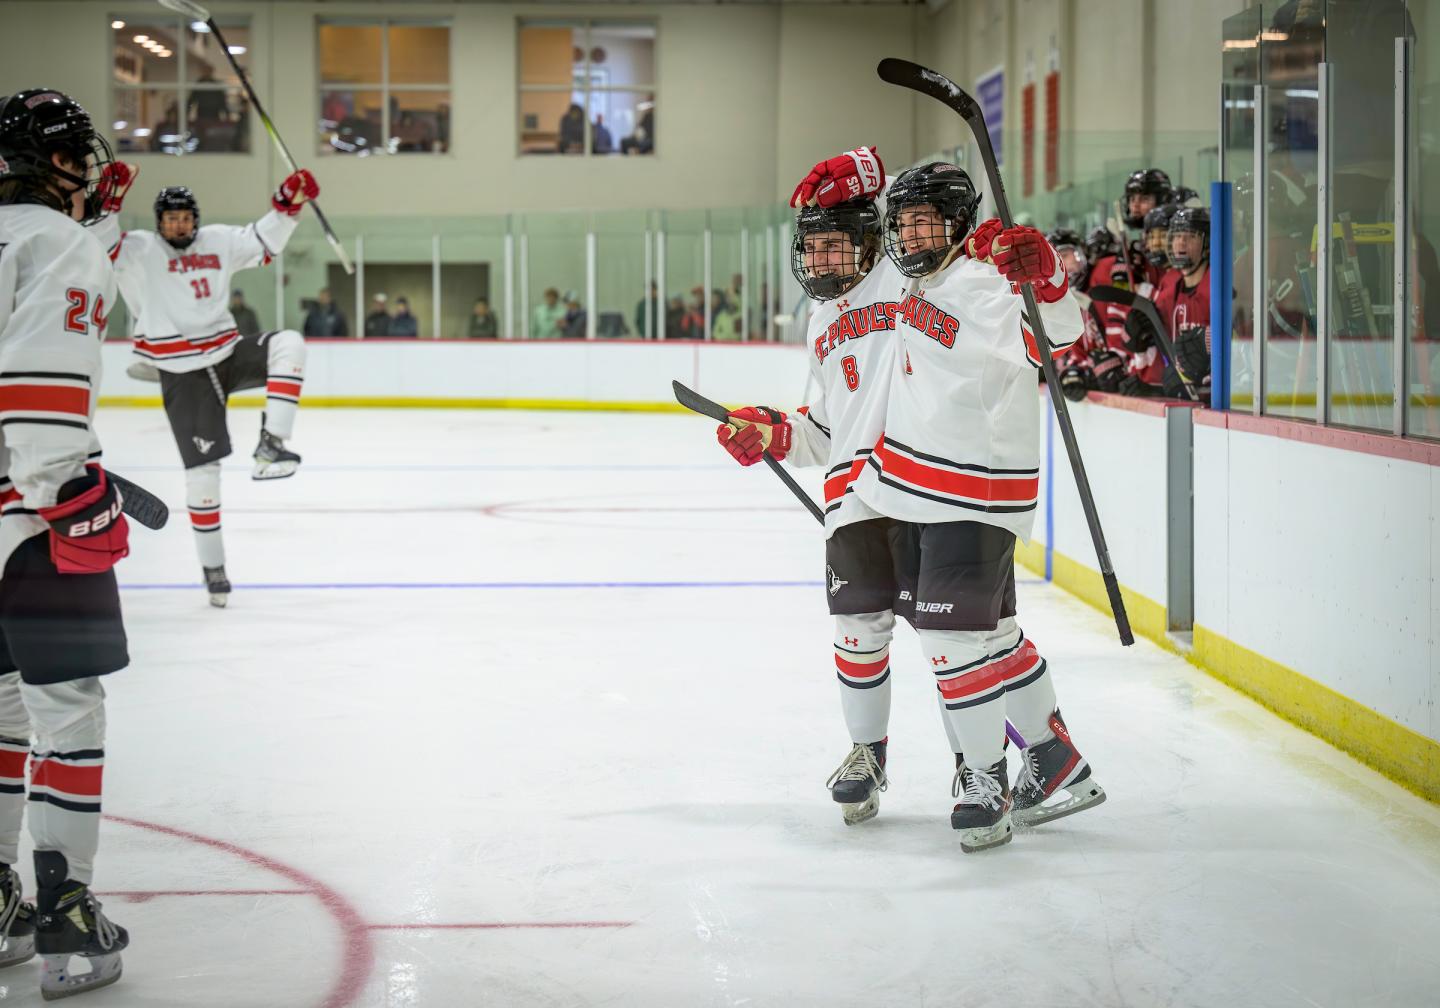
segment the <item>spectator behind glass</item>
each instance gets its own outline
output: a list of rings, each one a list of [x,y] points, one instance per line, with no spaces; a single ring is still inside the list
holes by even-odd
[[[648,154],[654,151],[654,96],[649,94],[646,100],[635,107],[641,112],[634,132],[631,136],[623,138],[620,145],[621,154]]]
[[[255,312],[245,303],[243,291],[235,288],[232,292],[229,309],[234,319],[237,331],[243,336],[249,337],[256,335],[260,332],[260,326]]]
[[[565,338],[574,339],[586,339],[587,315],[579,301],[578,294],[573,291],[567,291],[564,300],[566,309],[562,324],[562,330]]]
[[[554,287],[544,290],[542,303],[536,306],[532,314],[530,338],[537,339],[553,339],[563,336],[562,327],[566,312],[565,306],[559,303],[559,293]]]
[[[592,154],[607,154],[612,153],[614,149],[613,141],[610,131],[603,124],[603,116],[597,114],[592,125]]]
[[[333,302],[333,298],[328,288],[322,288],[317,294],[316,302],[309,308],[304,322],[303,333],[304,337],[345,337],[349,335],[346,317]]]
[[[684,337],[684,323],[686,315],[686,311],[683,299],[677,295],[667,300],[663,338],[668,339],[679,339]]]
[[[643,298],[637,303],[635,311],[635,324],[638,337],[643,339],[650,338],[650,334],[648,321],[658,295],[658,287],[655,281],[650,282],[650,292],[647,298]],[[657,334],[662,338],[666,335],[662,332]]]
[[[404,296],[397,298],[396,303],[397,308],[395,313],[390,319],[389,336],[399,338],[418,338],[418,321],[410,311],[408,301]]]
[[[691,292],[691,298],[685,307],[684,315],[680,323],[680,337],[684,339],[704,339],[704,301],[705,293],[702,287],[694,287]]]
[[[366,338],[386,337],[390,335],[390,328],[391,318],[386,307],[387,299],[385,293],[378,293],[372,298],[371,308],[364,321],[364,334]]]
[[[584,154],[584,133],[585,125],[584,112],[578,104],[572,104],[559,122],[557,151],[562,154]]]
[[[482,297],[475,300],[468,326],[467,339],[498,339],[498,324],[496,316],[491,311],[487,299]]]
[[[740,341],[743,337],[738,312],[723,290],[717,288],[712,291],[711,304],[712,339],[719,341]]]

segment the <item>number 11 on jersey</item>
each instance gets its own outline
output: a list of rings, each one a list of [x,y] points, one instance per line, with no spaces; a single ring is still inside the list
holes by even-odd
[[[200,299],[209,297],[211,293],[208,279],[204,278],[198,278],[190,280],[196,299]]]

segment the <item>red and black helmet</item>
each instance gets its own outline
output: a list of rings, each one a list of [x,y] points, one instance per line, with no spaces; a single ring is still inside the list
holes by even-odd
[[[21,201],[40,202],[66,213],[68,209],[50,187],[56,183],[86,192],[83,223],[90,224],[106,216],[96,191],[104,168],[114,161],[113,151],[103,137],[96,132],[90,116],[82,106],[60,91],[34,87],[0,99],[0,182],[16,180],[23,181]],[[60,152],[81,169],[79,174],[56,166],[51,158]]]

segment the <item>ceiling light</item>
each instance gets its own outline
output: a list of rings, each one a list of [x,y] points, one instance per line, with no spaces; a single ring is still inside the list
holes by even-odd
[[[237,45],[228,46],[228,52],[232,55],[242,55],[246,53],[247,49],[245,46]]]
[[[122,30],[126,25],[125,21],[116,19],[112,21],[111,26],[113,30]]]
[[[140,34],[133,37],[133,41],[138,44],[142,44],[142,45],[150,40],[148,35]]]
[[[211,29],[207,23],[203,21],[196,20],[191,22],[190,26],[191,30],[197,33],[209,33]]]
[[[152,132],[151,129],[142,127],[134,130],[132,135],[137,138],[142,138],[150,136]]]
[[[125,130],[128,126],[128,122],[123,120],[113,122],[113,130],[117,132]]]
[[[169,58],[173,53],[167,49],[160,49],[155,52],[155,55],[160,58]]]

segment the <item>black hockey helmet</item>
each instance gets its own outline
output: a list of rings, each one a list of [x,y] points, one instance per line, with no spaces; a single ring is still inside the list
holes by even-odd
[[[1142,248],[1146,259],[1151,265],[1162,268],[1168,263],[1169,251],[1169,227],[1171,219],[1181,207],[1173,203],[1163,203],[1144,214],[1143,224]]]
[[[1197,262],[1184,254],[1176,256],[1172,250],[1169,255],[1170,264],[1178,269],[1185,270],[1193,269],[1208,260],[1210,228],[1210,215],[1207,207],[1184,207],[1177,209],[1170,221],[1167,236],[1167,245],[1173,245],[1173,236],[1184,233],[1195,234],[1202,236],[1202,248],[1201,257]]]
[[[882,225],[878,209],[872,199],[850,201],[830,208],[816,206],[803,208],[796,217],[791,264],[792,273],[808,296],[821,301],[834,299],[855,285],[872,267],[882,247]],[[806,266],[806,240],[817,236],[837,233],[843,235],[850,243],[849,262],[831,272],[816,274]]]
[[[1132,215],[1129,208],[1130,197],[1137,195],[1148,195],[1153,197],[1157,206],[1171,201],[1173,194],[1173,186],[1167,173],[1157,168],[1149,168],[1132,172],[1125,183],[1121,211],[1126,227],[1139,228],[1143,223],[1143,215]]]
[[[981,197],[967,173],[957,165],[945,162],[932,162],[903,171],[891,184],[886,193],[885,240],[886,253],[904,275],[915,277],[925,276],[937,270],[955,246],[962,244],[974,225],[974,219]],[[936,247],[906,254],[900,240],[899,216],[904,209],[927,205],[935,207],[945,223],[944,243]]]
[[[1085,244],[1077,231],[1069,228],[1057,228],[1046,234],[1046,238],[1064,264],[1067,252],[1071,254],[1071,264],[1067,264],[1067,276],[1071,287],[1083,287],[1088,278],[1090,263]]]
[[[69,96],[50,88],[27,89],[0,99],[0,202],[39,202],[69,215],[69,199],[61,199],[49,187],[56,182],[69,185],[67,192],[83,189],[86,195],[82,223],[91,224],[105,217],[97,191],[103,170],[114,161],[113,151],[103,137],[96,132],[89,113]],[[57,167],[51,159],[55,153],[65,154],[80,170],[80,174]]]
[[[200,226],[200,212],[197,201],[192,191],[187,186],[170,186],[161,189],[155,200],[154,207],[157,233],[173,247],[179,250],[187,249],[193,242]],[[189,210],[193,215],[193,225],[191,233],[186,238],[176,239],[164,238],[162,223],[164,211]]]
[[[1119,246],[1114,234],[1107,227],[1095,227],[1085,239],[1085,249],[1088,261],[1093,265],[1106,255],[1119,255]]]

